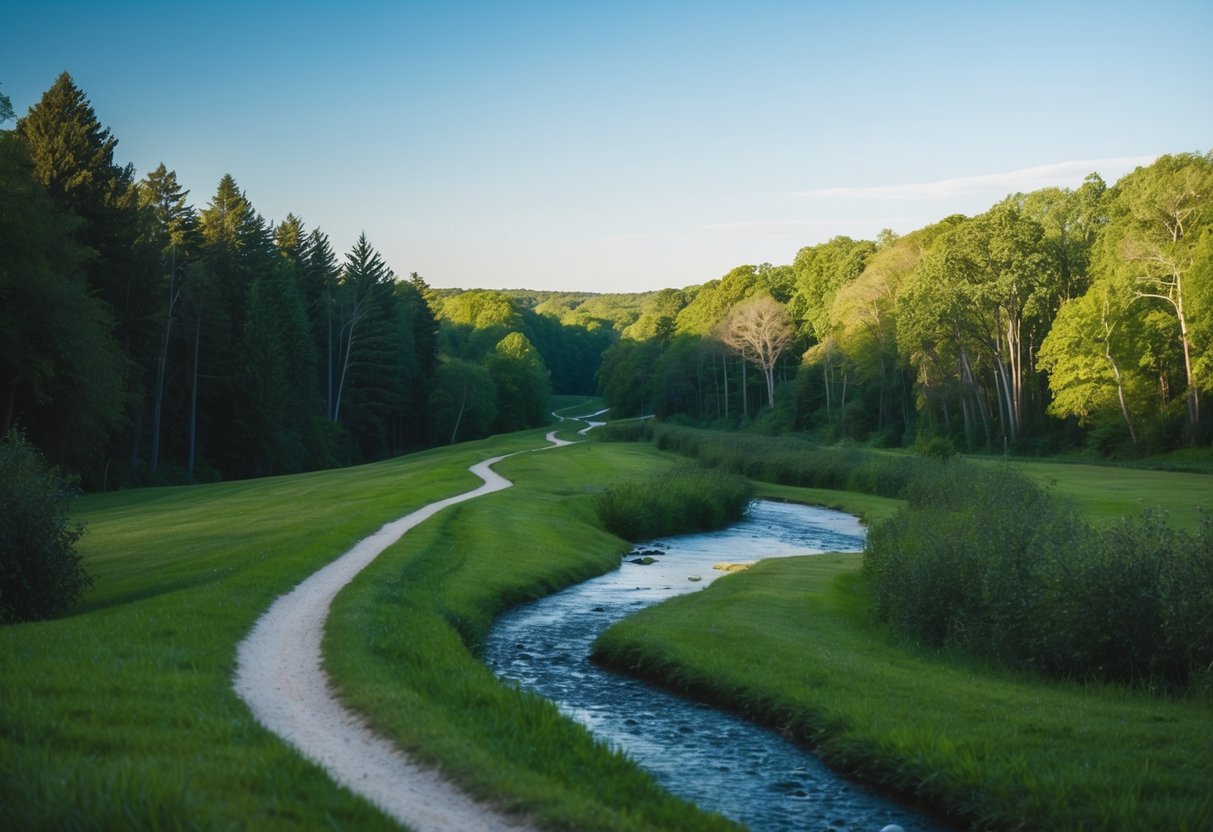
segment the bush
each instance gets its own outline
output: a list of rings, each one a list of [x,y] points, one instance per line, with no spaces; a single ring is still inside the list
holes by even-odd
[[[1213,519],[1206,517],[1198,536],[1169,528],[1158,514],[1149,513],[1108,530],[1088,526],[1073,506],[1010,470],[986,471],[953,461],[916,480],[907,490],[910,507],[870,532],[863,562],[878,618],[931,644],[965,650],[1016,667],[1064,678],[1182,687],[1204,678],[1213,663]]]
[[[75,490],[46,465],[40,453],[17,432],[11,431],[0,440],[0,554],[0,622],[46,619],[61,614],[79,601],[91,581],[73,547],[83,532],[83,526],[68,520],[68,511]]]
[[[628,483],[609,489],[596,497],[595,508],[603,527],[613,534],[634,542],[667,535],[711,530],[741,520],[753,496],[753,489],[742,477],[722,472],[693,467],[671,471],[646,481]]]
[[[609,422],[599,427],[590,434],[593,438],[603,441],[612,442],[647,442],[653,440],[653,419],[628,419]]]

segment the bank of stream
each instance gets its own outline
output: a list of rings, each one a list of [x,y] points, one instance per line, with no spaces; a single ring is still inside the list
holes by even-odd
[[[724,574],[713,565],[830,551],[858,551],[863,547],[864,530],[854,517],[826,509],[758,500],[744,521],[721,531],[661,539],[644,545],[625,559],[620,569],[513,610],[496,623],[485,646],[484,660],[498,675],[553,700],[560,709],[653,774],[671,792],[760,832],[779,830],[880,830],[893,823],[910,832],[940,829],[931,819],[882,798],[828,770],[814,755],[765,728],[595,666],[588,660],[593,640],[612,623],[647,606],[702,587]]]

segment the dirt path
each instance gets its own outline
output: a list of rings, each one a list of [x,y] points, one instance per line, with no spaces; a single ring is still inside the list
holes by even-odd
[[[468,468],[485,482],[470,492],[435,502],[386,525],[276,600],[238,647],[234,688],[260,723],[296,748],[303,756],[323,767],[334,781],[365,797],[393,818],[417,832],[501,830],[530,830],[524,820],[509,818],[469,798],[433,770],[417,766],[387,740],[372,733],[358,715],[345,709],[335,698],[323,667],[321,645],[325,621],[333,598],[362,569],[409,530],[449,506],[510,487],[511,482],[490,469],[509,454],[488,459]],[[557,438],[555,430],[547,435],[551,447],[573,443]]]

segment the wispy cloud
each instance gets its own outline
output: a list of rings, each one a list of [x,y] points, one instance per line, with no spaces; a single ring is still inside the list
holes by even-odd
[[[903,200],[942,199],[975,194],[997,193],[1001,195],[1053,186],[1073,186],[1081,183],[1084,177],[1093,171],[1099,172],[1111,181],[1133,168],[1153,162],[1156,156],[1136,156],[1072,161],[1026,168],[1005,172],[953,178],[929,182],[891,185],[823,188],[794,192],[795,196],[813,198],[847,198]]]
[[[853,223],[849,219],[829,218],[812,218],[810,219],[765,219],[730,221],[710,224],[703,226],[704,230],[714,233],[747,237],[780,237],[796,233],[831,232],[847,228]]]

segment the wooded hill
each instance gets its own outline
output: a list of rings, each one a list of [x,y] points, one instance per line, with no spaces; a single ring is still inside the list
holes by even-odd
[[[1213,434],[1199,408],[1213,381],[1213,153],[1165,156],[1109,187],[1094,173],[1076,190],[1051,188],[1008,197],[978,217],[953,216],[900,237],[886,230],[873,242],[842,237],[801,249],[789,265],[740,266],[702,285],[634,294],[431,289],[417,273],[400,280],[364,235],[341,257],[323,232],[292,214],[277,222],[266,221],[229,174],[200,210],[164,163],[142,177],[113,161],[117,140],[98,118],[86,96],[65,73],[0,141],[0,434],[19,427],[56,464],[95,487],[267,475],[347,464],[544,422],[549,393],[603,394],[617,415],[649,414],[701,424],[744,426],[895,446],[942,438],[964,449],[1040,453],[1088,445],[1103,453],[1144,453],[1209,442]],[[0,125],[14,118],[9,100],[0,95]]]

